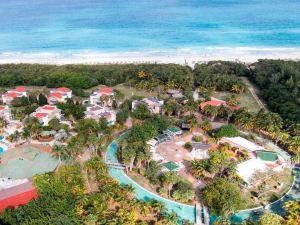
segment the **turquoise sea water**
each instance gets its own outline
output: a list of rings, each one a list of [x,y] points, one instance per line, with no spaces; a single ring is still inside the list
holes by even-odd
[[[53,0],[2,0],[0,4],[0,52],[50,52],[94,50],[104,52],[135,51],[169,49],[234,46],[253,47],[263,46],[268,47],[300,47],[300,0],[187,0],[183,1],[167,0],[160,1],[148,0]]]

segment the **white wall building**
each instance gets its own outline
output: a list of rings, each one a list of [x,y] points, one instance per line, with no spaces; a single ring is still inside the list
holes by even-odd
[[[0,105],[0,118],[1,118],[5,119],[8,123],[12,118],[11,111],[9,107],[6,105]]]
[[[192,145],[192,149],[189,155],[191,158],[192,159],[208,159],[209,157],[209,150],[211,147],[211,145],[203,143],[204,142],[192,142],[191,145]]]
[[[237,165],[237,173],[247,184],[251,184],[251,181],[254,174],[258,171],[265,171],[267,170],[267,166],[262,160],[254,158],[252,158]]]
[[[4,94],[3,93],[2,98],[3,104],[10,104],[12,100],[13,100],[18,97],[27,97],[27,92],[25,87],[24,86],[20,86],[8,91]]]
[[[103,107],[101,106],[96,105],[94,106],[87,107],[87,108],[85,112],[86,118],[89,118],[94,119],[98,121],[99,119],[103,117],[107,119],[108,125],[112,125],[115,124],[116,120],[116,114],[115,112],[111,110],[106,107]]]
[[[103,105],[103,103],[101,99],[103,97],[107,97],[107,104],[110,105],[111,105],[112,101],[112,99],[111,99],[114,95],[113,89],[108,87],[106,87],[102,88],[98,89],[100,90],[94,91],[92,95],[90,95],[90,104],[93,105]]]
[[[240,137],[235,137],[231,138],[227,137],[223,137],[220,142],[223,143],[229,143],[231,146],[246,150],[246,151],[251,152],[259,150],[263,150],[264,149],[263,147],[256,144],[252,142],[247,140],[247,139]]]
[[[61,120],[63,119],[61,112],[62,111],[55,106],[47,105],[37,108],[35,112],[30,115],[38,119],[40,123],[44,126],[48,126],[49,121],[50,121],[54,118],[58,118],[56,119]]]
[[[145,98],[141,100],[134,100],[132,103],[132,111],[134,111],[135,110],[137,106],[142,104],[146,105],[150,112],[154,114],[158,114],[161,113],[162,107],[164,105],[164,101],[154,97],[149,97],[151,98]]]
[[[66,87],[59,87],[61,88],[54,89],[50,91],[50,94],[48,98],[48,103],[51,104],[55,104],[56,102],[60,102],[64,103],[66,102],[68,98],[72,98],[72,90]]]

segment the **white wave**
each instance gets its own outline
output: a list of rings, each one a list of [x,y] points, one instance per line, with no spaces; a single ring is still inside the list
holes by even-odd
[[[296,60],[300,60],[300,47],[295,48],[281,47],[217,47],[210,46],[203,48],[185,48],[173,50],[172,49],[145,51],[119,52],[105,52],[88,50],[76,51],[69,51],[53,53],[51,52],[34,52],[30,53],[20,52],[6,52],[0,53],[0,63],[28,63],[51,64],[56,64],[60,65],[67,64],[105,64],[118,63],[122,64],[129,63],[173,63],[193,65],[198,62],[214,60],[223,60],[249,62],[254,62],[260,59],[273,59]]]

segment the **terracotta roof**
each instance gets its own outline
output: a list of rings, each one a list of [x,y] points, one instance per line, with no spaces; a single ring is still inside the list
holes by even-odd
[[[12,98],[16,98],[18,95],[18,93],[14,92],[8,92],[10,93],[6,93],[5,96],[6,97]]]
[[[209,101],[203,102],[200,104],[200,108],[203,109],[208,105],[214,106],[218,106],[226,104],[226,103],[225,101],[217,100],[213,100]]]
[[[19,194],[22,193],[33,190],[37,190],[36,189],[33,185],[31,181],[28,181],[28,182],[11,187],[7,189],[4,189],[0,191],[0,200],[2,200]]]
[[[46,113],[37,113],[33,116],[37,118],[37,119],[41,119],[49,115]]]
[[[100,91],[99,89],[100,93],[105,94],[111,94],[113,91],[113,89],[109,87],[103,87],[105,88],[101,88]]]
[[[46,105],[41,108],[44,110],[54,110],[55,108],[55,106]]]
[[[49,97],[60,98],[62,98],[62,94],[57,92],[53,92],[55,93],[51,93]]]
[[[0,110],[4,110],[6,107],[1,105],[0,106]]]
[[[26,90],[27,89],[23,86],[19,86],[15,88],[15,91],[20,92],[25,92]]]
[[[56,91],[61,92],[70,92],[71,90],[69,88],[65,87],[60,87],[56,89]]]

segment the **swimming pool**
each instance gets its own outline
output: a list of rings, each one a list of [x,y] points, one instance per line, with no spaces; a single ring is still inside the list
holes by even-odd
[[[152,199],[154,199],[164,203],[165,207],[171,212],[172,211],[176,212],[182,219],[188,220],[194,223],[195,223],[196,219],[196,210],[195,206],[193,206],[176,202],[159,196],[147,190],[138,184],[125,174],[123,170],[118,169],[114,168],[109,168],[109,174],[114,178],[118,180],[121,184],[125,184],[130,185],[135,188],[136,197],[141,200],[148,201]],[[105,160],[113,163],[117,163],[116,153],[118,149],[118,145],[116,141],[113,141],[109,146],[106,155]]]
[[[174,211],[183,219],[188,220],[195,223],[196,219],[196,207],[188,205],[169,200],[159,196],[147,190],[138,184],[125,174],[123,170],[113,168],[109,168],[109,174],[118,181],[123,184],[131,185],[135,190],[136,198],[147,201],[153,199],[157,200],[165,204],[166,208],[170,211]],[[276,201],[268,206],[268,209],[275,213],[283,216],[285,214],[285,210],[283,208],[284,203],[291,200],[300,199],[300,170],[295,167],[293,171],[294,177],[294,184],[288,194],[277,201]],[[235,213],[231,218],[231,222],[234,224],[240,223],[249,218],[253,220],[257,220],[259,216],[265,209],[263,207],[254,209],[244,210]],[[118,145],[116,141],[113,141],[109,146],[105,157],[105,161],[113,163],[118,163],[116,155],[118,149]],[[210,215],[210,222],[213,222],[217,217]]]
[[[272,162],[276,161],[278,158],[278,157],[277,153],[268,151],[260,150],[258,151],[256,151],[256,153],[257,157],[261,159],[262,160]]]
[[[0,153],[1,155],[4,151],[4,150],[0,145]]]

